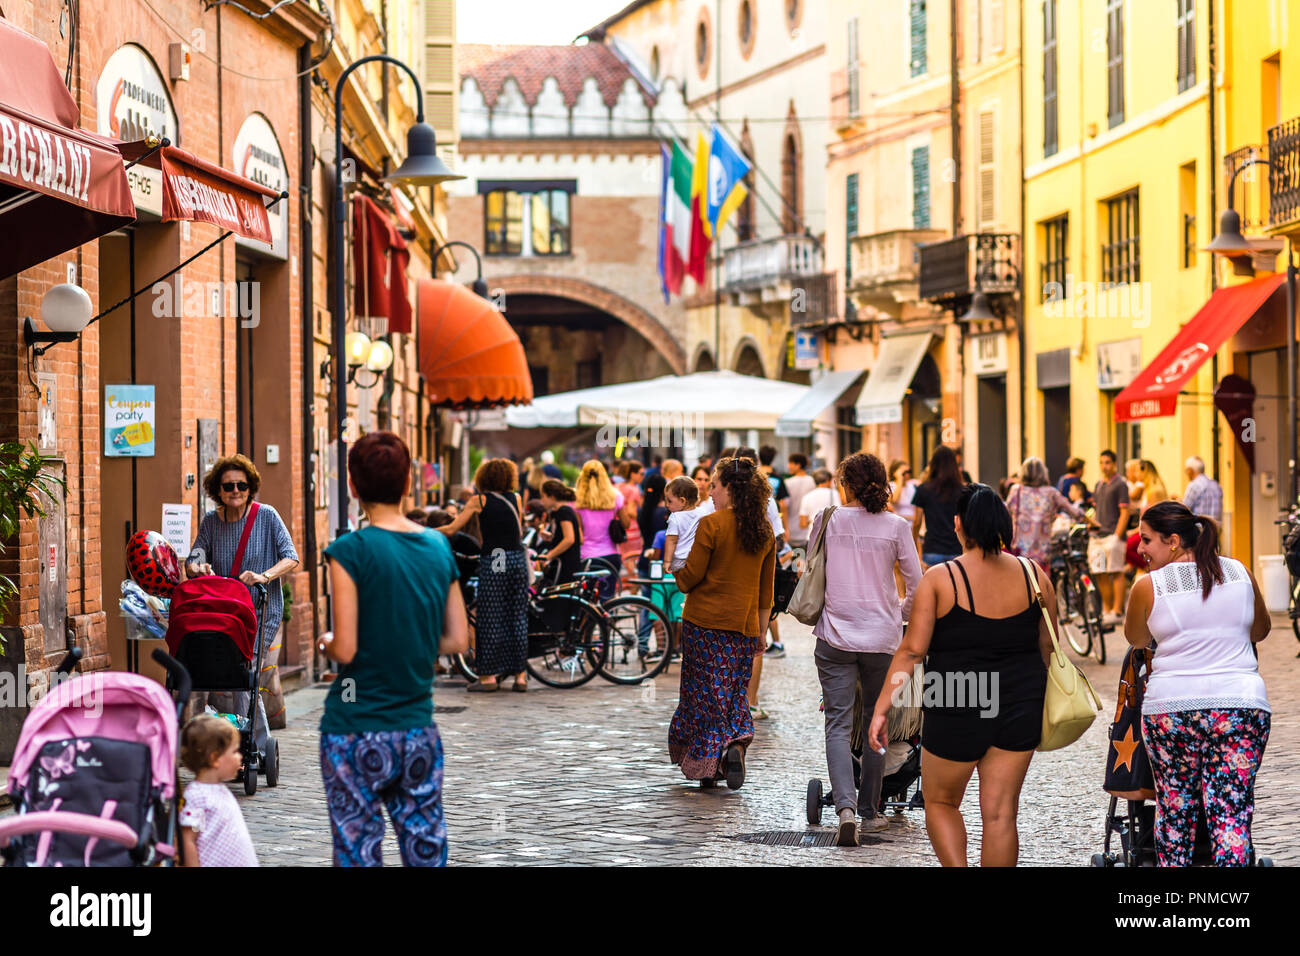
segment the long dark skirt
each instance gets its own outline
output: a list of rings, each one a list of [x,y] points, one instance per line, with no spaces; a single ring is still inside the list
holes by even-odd
[[[528,622],[527,608],[530,573],[525,553],[521,550],[494,549],[480,557],[478,577],[476,632],[476,668],[480,676],[514,675],[524,671],[527,648]]]
[[[747,686],[752,670],[755,640],[739,632],[704,628],[683,619],[680,634],[682,663],[679,705],[672,719],[669,734],[669,752],[672,763],[679,764],[686,779],[709,779],[717,776],[720,761],[729,746],[735,742],[747,747],[752,740],[754,729],[747,696]]]

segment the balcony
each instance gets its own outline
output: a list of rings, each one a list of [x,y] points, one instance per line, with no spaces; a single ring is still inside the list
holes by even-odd
[[[989,294],[1009,294],[1017,291],[1020,283],[1020,236],[1013,234],[982,233],[961,236],[924,245],[920,249],[919,298],[963,312],[971,296],[978,292]]]
[[[768,239],[759,239],[743,242],[724,251],[724,291],[733,304],[743,306],[790,301],[796,288],[800,288],[805,280],[821,274],[823,267],[822,251],[814,238],[802,235],[789,235]]]
[[[793,328],[817,328],[827,326],[836,320],[838,316],[837,280],[835,273],[824,273],[804,278],[799,282],[795,292],[790,301],[790,323]]]
[[[883,305],[918,301],[919,252],[922,245],[942,239],[945,235],[941,230],[896,230],[851,238],[853,277],[848,289],[860,305]]]
[[[1227,187],[1235,170],[1245,167],[1237,177],[1233,194],[1233,207],[1240,216],[1243,233],[1259,232],[1267,227],[1269,221],[1270,179],[1268,162],[1269,150],[1267,145],[1248,145],[1226,154],[1223,161],[1223,187]],[[1250,165],[1246,165],[1252,159],[1257,161]]]
[[[1273,234],[1295,235],[1300,232],[1300,117],[1288,120],[1268,129],[1268,155],[1271,161],[1268,179],[1269,195],[1268,231]]]

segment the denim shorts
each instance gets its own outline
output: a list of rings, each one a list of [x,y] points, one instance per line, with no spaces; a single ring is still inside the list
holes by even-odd
[[[935,566],[950,560],[954,560],[961,555],[950,555],[931,552],[923,552],[921,556],[923,561],[926,566]]]

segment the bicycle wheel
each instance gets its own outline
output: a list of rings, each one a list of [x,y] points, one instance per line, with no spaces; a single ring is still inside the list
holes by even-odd
[[[451,656],[457,669],[471,682],[479,680],[475,662],[476,632],[476,601],[472,594],[466,594],[466,613],[468,622],[469,640],[470,646],[465,652]]]
[[[1105,663],[1106,658],[1105,643],[1105,633],[1103,629],[1103,614],[1100,593],[1089,575],[1080,575],[1080,587],[1084,597],[1081,602],[1082,610],[1093,638],[1098,663]]]
[[[658,606],[648,599],[638,596],[623,596],[607,602],[604,607],[608,630],[608,652],[600,671],[602,677],[616,684],[635,684],[657,675],[667,667],[671,660],[673,626],[671,621]]]
[[[1070,614],[1066,626],[1067,641],[1080,657],[1086,657],[1091,653],[1094,641],[1099,633],[1093,626],[1092,618],[1086,611],[1088,600],[1088,590],[1079,576],[1073,574],[1066,592],[1069,596],[1070,606]]]
[[[526,667],[529,673],[540,682],[549,686],[565,689],[581,685],[592,679],[604,665],[608,647],[608,627],[599,609],[585,601],[568,595],[558,595],[540,600],[535,613],[530,613],[530,618]]]

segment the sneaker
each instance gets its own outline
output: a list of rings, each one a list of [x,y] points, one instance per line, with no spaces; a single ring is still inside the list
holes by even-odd
[[[857,836],[857,825],[853,816],[846,814],[839,822],[835,845],[841,847],[859,847]]]
[[[662,659],[663,655],[662,649],[655,649],[646,654],[643,659],[645,663],[655,663]]]
[[[1116,627],[1122,625],[1123,621],[1123,616],[1112,612],[1106,612],[1102,617],[1102,625],[1106,627]]]
[[[864,832],[876,832],[884,829],[889,826],[889,819],[883,815],[879,813],[872,817],[864,817],[860,824],[859,829]]]
[[[779,659],[786,657],[786,651],[782,642],[774,642],[765,650],[765,658],[770,659]]]

